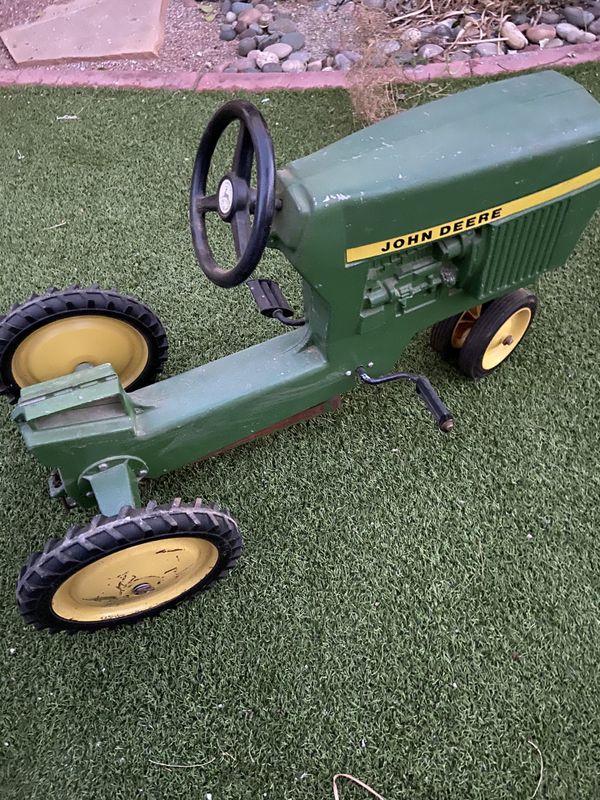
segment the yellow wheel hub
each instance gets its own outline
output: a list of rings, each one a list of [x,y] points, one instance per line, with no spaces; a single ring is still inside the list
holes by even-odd
[[[481,316],[482,310],[482,306],[478,305],[462,313],[454,327],[451,338],[451,344],[453,348],[458,349],[462,348],[475,322]]]
[[[81,365],[95,366],[105,363],[111,363],[125,389],[142,374],[149,360],[149,352],[147,342],[141,333],[131,325],[118,319],[102,315],[83,314],[47,323],[33,332],[20,343],[12,357],[11,370],[15,381],[21,388],[71,373]]]
[[[510,316],[496,332],[485,351],[482,360],[482,367],[487,370],[493,369],[510,355],[516,347],[524,335],[528,328],[533,314],[529,308],[521,308]]]
[[[111,619],[119,619],[146,612],[171,601],[195,586],[212,571],[218,560],[218,548],[207,540],[191,536],[182,536],[141,543],[103,557],[81,569],[66,580],[57,590],[52,599],[52,611],[63,619],[79,622],[98,622]]]

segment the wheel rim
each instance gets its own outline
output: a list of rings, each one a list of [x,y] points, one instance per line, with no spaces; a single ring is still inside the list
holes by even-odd
[[[482,361],[482,365],[485,370],[490,370],[496,367],[512,353],[528,329],[532,316],[531,308],[522,308],[511,315],[496,332],[485,350]]]
[[[96,366],[105,363],[110,363],[116,371],[123,386],[129,386],[142,374],[149,360],[149,349],[146,340],[140,331],[124,321],[106,316],[89,314],[75,316],[50,322],[35,330],[19,344],[12,358],[11,369],[15,381],[21,388],[71,373],[82,365]]]
[[[106,556],[84,567],[67,579],[57,590],[52,599],[52,611],[63,619],[79,622],[98,622],[111,619],[118,619],[148,612],[177,598],[198,584],[211,572],[218,560],[219,552],[216,546],[205,539],[190,536],[160,539],[132,546]]]
[[[451,337],[451,344],[454,349],[461,349],[464,345],[466,340],[474,324],[481,315],[483,305],[479,305],[467,310],[461,314],[453,329]]]

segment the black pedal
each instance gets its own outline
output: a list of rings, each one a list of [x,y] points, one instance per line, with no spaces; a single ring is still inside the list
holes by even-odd
[[[260,312],[264,316],[271,318],[279,316],[286,318],[292,317],[294,312],[289,305],[279,286],[275,281],[268,279],[255,279],[245,281]]]

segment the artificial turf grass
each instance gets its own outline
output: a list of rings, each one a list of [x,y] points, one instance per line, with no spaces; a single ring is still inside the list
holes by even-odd
[[[145,485],[145,499],[204,496],[230,506],[247,540],[242,563],[225,585],[153,621],[92,636],[50,637],[22,627],[13,606],[14,579],[27,555],[70,522],[45,496],[45,472],[28,456],[7,412],[2,421],[2,618],[5,647],[0,795],[9,798],[203,798],[210,792],[215,800],[329,797],[331,774],[350,770],[388,798],[528,798],[538,782],[539,758],[530,740],[543,750],[546,774],[538,797],[595,798],[600,790],[596,755],[598,700],[597,414],[598,232],[596,219],[578,245],[568,270],[546,276],[537,287],[543,308],[526,344],[496,376],[477,384],[464,380],[428,350],[425,332],[403,353],[402,364],[427,374],[457,416],[457,431],[450,438],[440,435],[408,387],[360,388],[344,399],[342,410]],[[184,210],[195,141],[221,96],[70,92],[31,89],[0,94],[4,138],[0,146],[2,306],[52,284],[97,282],[135,293],[158,311],[169,332],[171,354],[167,375],[244,347],[277,332],[256,314],[243,288],[226,293],[203,279],[192,257]],[[355,124],[344,94],[273,95],[260,106],[272,128],[279,165],[349,132]],[[260,273],[278,278],[299,309],[298,280],[280,258],[269,252]],[[592,64],[573,73],[600,98],[599,70]],[[170,769],[150,763],[205,764],[195,769]],[[81,110],[78,122],[62,123],[54,118]],[[343,797],[364,797],[360,790],[344,786]]]

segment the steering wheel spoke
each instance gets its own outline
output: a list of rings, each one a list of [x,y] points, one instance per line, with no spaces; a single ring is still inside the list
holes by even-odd
[[[190,220],[192,239],[196,255],[203,272],[216,284],[223,287],[237,286],[248,279],[258,264],[267,243],[276,206],[275,191],[275,162],[272,140],[264,120],[256,107],[246,101],[230,101],[221,106],[208,123],[199,145],[193,170],[190,197]],[[223,223],[231,226],[238,262],[230,269],[222,268],[216,260],[208,241],[206,214],[215,210]],[[239,130],[231,170],[224,175],[215,194],[207,194],[207,181],[214,152],[223,134],[230,124],[239,121]],[[254,162],[256,166],[256,189],[250,186]]]
[[[251,227],[248,210],[242,209],[233,214],[231,221],[231,228],[235,246],[236,252],[239,258],[243,254],[247,247],[251,232]]]
[[[218,211],[218,196],[215,194],[197,198],[195,202],[196,209],[198,212],[203,214],[207,212]]]

